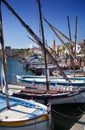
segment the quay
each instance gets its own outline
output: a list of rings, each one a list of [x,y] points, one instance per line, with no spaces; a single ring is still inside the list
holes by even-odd
[[[74,126],[69,130],[85,130],[85,113],[78,121],[78,122],[74,124]]]

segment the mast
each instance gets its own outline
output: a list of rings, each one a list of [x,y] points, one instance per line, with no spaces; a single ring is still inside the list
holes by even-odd
[[[2,60],[4,72],[5,74],[6,84],[5,88],[6,86],[6,92],[9,92],[8,91],[8,87],[6,73],[6,60],[5,55],[4,42],[3,34],[2,23],[2,19],[1,6],[1,0],[0,1],[0,39],[2,51]],[[10,107],[9,102],[9,98],[7,93],[6,94],[6,103],[8,110]]]
[[[69,16],[67,16],[68,25],[69,35],[69,39],[72,40],[71,37],[70,25]]]
[[[74,39],[75,37],[74,48],[74,57],[75,55],[74,64],[74,80],[75,78],[75,72],[76,68],[75,64],[76,60],[76,48],[77,36],[77,25],[78,17],[76,15],[76,23],[75,28],[75,32]]]
[[[71,42],[72,40],[71,36],[70,23],[69,16],[67,16],[68,28],[69,34],[69,38]],[[73,62],[74,64],[73,59],[73,58],[70,54],[69,58],[70,56],[70,64],[72,65]],[[69,43],[71,44],[70,53],[73,54],[73,44]]]
[[[7,0],[2,0],[2,1],[5,5],[12,13],[18,20],[27,31],[37,42],[37,44],[41,47],[43,51],[45,50],[47,55],[53,60],[51,61],[55,61],[54,62],[62,74],[64,79],[69,81],[68,77],[66,75],[63,71],[63,70],[58,64],[58,63],[54,58],[49,52],[47,48],[43,46],[43,44],[41,40],[33,31],[21,18],[15,11],[16,10],[12,9],[12,7],[5,1]]]
[[[56,31],[60,34],[66,39],[73,45],[75,43],[69,39],[71,38],[69,38],[59,30],[47,21],[45,17],[43,15],[43,18],[47,24],[48,24],[51,29]]]
[[[40,0],[37,0],[38,2],[39,15],[40,21],[41,31],[42,39],[43,47],[45,48],[45,44],[44,31],[42,19],[41,7]],[[46,55],[46,51],[44,48],[44,58],[45,64],[46,78],[46,82],[47,90],[49,90],[49,83],[48,79],[47,66],[47,62]]]

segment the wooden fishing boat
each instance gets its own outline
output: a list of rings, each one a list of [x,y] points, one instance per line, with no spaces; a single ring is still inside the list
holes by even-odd
[[[37,101],[44,104],[49,104],[47,103],[51,102],[51,105],[64,104],[80,103],[85,103],[85,88],[82,88],[70,86],[59,86],[61,85],[54,87],[55,86],[51,86],[49,91],[43,86],[45,85],[29,85],[25,84],[21,85],[20,83],[20,85],[14,84],[9,84],[9,89],[12,89],[14,97],[15,96],[21,98],[30,99],[30,98],[35,100],[36,101]]]
[[[6,105],[6,95],[4,95],[0,94],[0,105],[1,103],[0,108],[0,130],[20,130],[18,129],[25,130],[23,129],[27,130],[30,129],[35,130],[39,129],[41,124],[43,125],[41,126],[44,126],[48,119],[47,108],[46,106],[39,103],[34,102],[36,101],[30,100],[29,101],[27,100],[13,97],[9,97],[10,108],[8,109]]]
[[[54,86],[58,85],[69,86],[69,85],[76,86],[81,86],[79,87],[84,86],[85,86],[85,77],[74,77],[76,78],[72,77],[69,77],[69,81],[67,81],[61,77],[48,76],[50,77],[48,77],[49,83],[49,84]],[[17,81],[20,82],[32,84],[44,84],[45,86],[46,82],[46,77],[42,75],[41,76],[31,75],[25,75],[19,76],[21,75],[16,75]]]

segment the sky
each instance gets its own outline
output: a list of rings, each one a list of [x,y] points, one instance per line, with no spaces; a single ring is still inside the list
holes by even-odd
[[[41,0],[41,7],[43,16],[55,27],[65,34],[65,35],[69,37],[68,27],[67,16],[69,16],[71,32],[72,39],[74,42],[75,26],[76,16],[78,16],[77,36],[77,43],[79,42],[83,42],[83,41],[85,38],[85,0]],[[3,2],[1,6],[2,8],[2,14],[3,28],[4,42],[5,46],[11,46],[12,48],[21,49],[25,49],[30,48],[30,43],[33,47],[37,47],[37,44],[32,41],[29,37],[33,38],[32,37],[20,23],[16,18],[7,8],[4,4]],[[39,14],[37,0],[6,0],[8,3],[17,13],[25,22],[26,24],[30,26],[33,31],[40,37],[41,37],[39,30],[40,26],[39,28],[40,21],[39,23]],[[44,20],[43,22],[44,33],[45,39],[50,47],[51,45],[52,47],[52,40],[55,39],[56,45],[62,45],[62,44],[58,39],[53,32],[45,22]]]

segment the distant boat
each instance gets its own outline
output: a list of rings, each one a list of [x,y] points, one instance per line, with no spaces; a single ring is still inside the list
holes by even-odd
[[[33,73],[37,75],[41,75],[44,74],[45,76],[45,65],[43,64],[40,65],[39,62],[38,64],[30,65],[30,69]],[[52,73],[55,69],[56,71],[56,66],[52,64],[48,64],[48,67],[49,75],[52,75]]]
[[[68,81],[67,81],[61,77],[48,76],[50,77],[48,77],[49,83],[49,84],[54,86],[59,85],[67,86],[71,85],[74,86],[81,86],[79,87],[85,86],[85,77],[74,77],[76,78],[72,77],[69,77],[70,82]],[[19,76],[21,75],[16,75],[17,81],[25,83],[34,84],[44,84],[45,86],[46,82],[46,77],[42,75],[41,76],[31,75],[25,75]]]
[[[37,58],[39,57],[36,53],[35,55],[28,57],[23,63],[23,67],[24,69],[28,69],[32,71],[32,70],[34,67],[35,66],[44,64],[43,61],[43,59],[41,58]]]
[[[81,77],[85,76],[85,74],[83,73],[85,73],[83,69],[79,69],[75,70],[75,76],[77,77]],[[70,70],[66,69],[68,70],[63,70],[66,75],[70,77],[74,76],[74,70]],[[55,76],[61,75],[61,73],[57,70],[55,70],[51,73]]]

